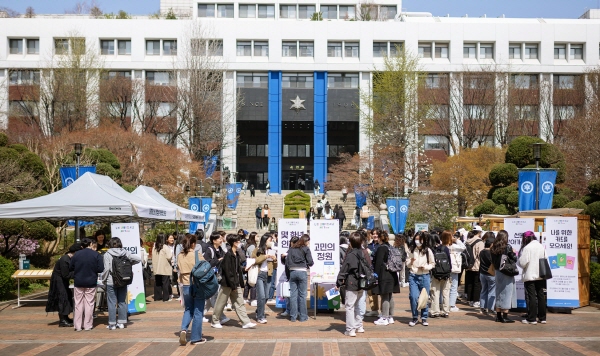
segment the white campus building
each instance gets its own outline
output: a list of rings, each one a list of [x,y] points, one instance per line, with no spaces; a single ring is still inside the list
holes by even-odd
[[[367,147],[368,139],[361,131],[360,91],[371,88],[372,72],[383,64],[383,57],[401,47],[420,56],[423,69],[432,75],[428,83],[434,89],[440,75],[446,76],[487,65],[504,65],[521,74],[524,87],[544,82],[571,90],[576,78],[582,78],[588,69],[600,65],[600,10],[591,10],[578,19],[568,19],[464,17],[458,18],[433,16],[428,13],[403,12],[401,0],[375,0],[361,4],[351,0],[210,1],[206,0],[161,0],[161,13],[166,14],[171,8],[178,19],[172,20],[135,16],[130,19],[100,19],[79,15],[38,15],[34,18],[0,18],[0,78],[10,84],[0,87],[0,128],[9,129],[12,118],[9,114],[11,86],[35,84],[35,71],[42,69],[56,51],[64,50],[69,44],[59,41],[74,32],[85,38],[87,47],[96,48],[110,71],[128,72],[127,77],[148,81],[152,85],[169,84],[169,76],[164,75],[182,55],[177,49],[185,41],[189,41],[189,29],[199,22],[219,47],[216,55],[222,58],[226,70],[224,91],[230,95],[243,94],[244,104],[239,111],[230,113],[237,125],[230,138],[239,136],[240,142],[222,154],[223,164],[236,173],[238,180],[246,179],[261,188],[269,178],[272,192],[296,188],[297,179],[325,181],[328,168],[340,152],[357,152]],[[427,152],[448,147],[447,143],[434,134],[420,133]],[[568,104],[562,110],[572,110]],[[549,125],[540,120],[539,126]]]

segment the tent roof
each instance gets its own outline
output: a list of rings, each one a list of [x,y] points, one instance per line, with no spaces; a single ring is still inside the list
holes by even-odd
[[[99,222],[124,222],[133,221],[175,220],[176,212],[174,208],[166,207],[133,195],[123,189],[109,177],[87,172],[69,186],[63,189],[48,195],[32,199],[0,205],[0,219],[51,220],[68,220],[75,219]]]
[[[184,221],[190,221],[205,222],[205,213],[186,209],[175,204],[165,198],[158,192],[154,188],[146,186],[138,186],[131,194],[133,195],[155,203],[162,206],[169,207],[173,208],[177,210],[177,219]]]

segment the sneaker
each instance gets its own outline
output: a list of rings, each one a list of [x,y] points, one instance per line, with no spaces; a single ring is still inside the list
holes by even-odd
[[[361,327],[357,329],[354,331],[357,333],[364,333],[365,331],[363,327]]]
[[[476,308],[480,308],[480,302],[474,302],[472,306]]]
[[[125,328],[124,324],[119,323],[115,325],[117,326],[116,327],[119,329],[123,329]]]
[[[203,317],[203,321],[204,323],[208,323],[210,321],[205,317]]]
[[[287,311],[284,311],[284,312],[278,314],[278,316],[285,317],[287,317],[291,314],[287,313]]]
[[[203,344],[207,342],[207,339],[203,338],[201,339],[200,340],[191,342],[191,345]]]
[[[425,319],[423,320],[422,321],[422,325],[425,326],[429,326],[429,325],[426,319]]]
[[[184,330],[183,329],[180,333],[179,340],[181,346],[185,346],[187,343],[187,332]]]
[[[233,310],[231,304],[227,304],[225,310],[227,311],[231,311]]]
[[[79,329],[75,328],[74,331],[79,332],[83,331],[81,330],[83,329]]]
[[[537,323],[537,321],[531,321],[531,322],[525,319],[523,319],[522,322],[523,324],[527,324],[536,325]]]
[[[267,320],[265,319],[264,319],[257,320],[257,323],[264,324],[268,323],[267,322]]]
[[[116,325],[108,325],[107,328],[109,330],[114,330],[116,329]]]
[[[93,319],[96,319],[98,317],[97,314],[94,313],[93,315]]]
[[[94,328],[93,327],[91,328],[85,328],[84,331],[90,331]]]
[[[222,325],[220,323],[216,323],[216,324],[211,323],[211,327],[214,328],[218,329],[222,329]]]
[[[244,302],[246,304],[250,304],[250,300],[245,299]]]
[[[475,304],[471,301],[468,302],[468,303],[470,307],[473,307],[474,305]]]
[[[253,307],[257,307],[257,300],[252,300],[254,301],[251,301],[250,305]],[[230,308],[229,310],[231,310]]]
[[[256,324],[251,322],[247,324],[242,326],[243,329],[248,329],[255,328],[256,326]]]
[[[355,330],[350,330],[352,331],[347,331],[343,334],[346,336],[352,337],[356,337],[356,333]]]
[[[451,313],[452,312],[457,312],[461,310],[457,307],[455,306],[454,306],[450,308]]]
[[[379,316],[379,312],[377,311],[370,311],[365,313],[365,316],[373,317],[374,316]]]
[[[418,320],[417,319],[413,319],[408,325],[411,327],[413,327],[417,324]]]
[[[383,326],[387,326],[389,323],[387,318],[381,318],[375,321],[374,322],[375,325]]]
[[[436,318],[440,317],[440,314],[432,314],[428,316],[431,318]]]
[[[227,317],[223,317],[220,321],[220,324],[224,324],[230,321],[231,319]]]
[[[542,324],[546,324],[547,323],[546,320],[540,320],[539,322]]]
[[[404,288],[409,287],[409,284],[407,283],[402,283],[402,287]]]
[[[390,317],[386,320],[388,320],[388,324],[394,324],[394,320],[393,317]]]

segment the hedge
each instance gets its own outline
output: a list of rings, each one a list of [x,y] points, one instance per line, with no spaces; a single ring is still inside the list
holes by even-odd
[[[0,298],[2,299],[10,294],[13,288],[14,281],[11,276],[15,273],[15,267],[11,261],[1,256],[0,257]]]
[[[596,302],[600,302],[600,263],[590,262],[590,299]]]
[[[494,186],[509,186],[514,183],[518,182],[518,169],[516,165],[512,163],[501,163],[503,164],[498,164],[493,167],[489,174],[490,183]]]
[[[311,201],[310,195],[298,190],[293,192],[289,194],[284,197],[284,205],[283,218],[299,218],[299,211],[304,209],[307,213],[310,209]]]

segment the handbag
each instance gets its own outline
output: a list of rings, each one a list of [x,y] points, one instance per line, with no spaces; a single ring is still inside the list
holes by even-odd
[[[253,265],[248,271],[248,284],[252,287],[254,287],[256,285],[259,272],[258,266],[257,265]]]
[[[544,256],[544,257],[539,259],[539,277],[545,280],[548,280],[553,278],[550,266],[549,265],[548,259]]]
[[[417,306],[417,310],[421,310],[426,308],[428,303],[428,298],[429,300],[428,294],[425,288],[422,288],[422,289],[419,296]]]
[[[517,267],[516,261],[509,256],[508,253],[508,249],[512,247],[508,246],[507,247],[507,252],[502,255],[501,257],[500,266],[499,270],[504,274],[510,276],[515,276],[519,274],[519,271]]]
[[[281,296],[285,298],[286,296],[287,298],[291,297],[290,286],[289,282],[282,282],[281,285]]]
[[[487,273],[492,276],[495,276],[496,272],[495,274],[495,267],[493,263],[491,263],[489,269],[488,267]]]

